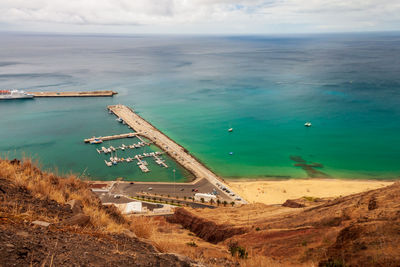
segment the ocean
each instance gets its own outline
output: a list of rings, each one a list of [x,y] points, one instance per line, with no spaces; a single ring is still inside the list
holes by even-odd
[[[187,149],[213,171],[225,178],[271,178],[275,179],[321,177],[365,179],[400,179],[400,33],[262,36],[200,36],[146,35],[140,36],[66,35],[0,33],[0,89],[16,88],[28,91],[114,90],[119,94],[111,98],[49,98],[0,102],[0,152],[3,157],[32,157],[45,169],[63,174],[74,173],[85,179],[112,180],[119,177],[137,181],[186,181],[191,175],[164,154],[168,168],[164,170],[148,158],[150,173],[144,173],[133,163],[120,164],[115,167],[108,167],[103,163],[107,156],[97,154],[95,145],[83,144],[84,138],[130,132],[127,127],[119,123],[106,110],[107,105],[124,104],[134,109],[143,117]],[[154,146],[118,153],[119,157],[133,156],[134,154],[159,150]],[[124,139],[104,143],[115,146],[137,142],[137,139]],[[306,121],[312,122],[312,127],[304,127]]]

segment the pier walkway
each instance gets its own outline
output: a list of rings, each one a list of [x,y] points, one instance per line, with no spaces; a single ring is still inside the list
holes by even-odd
[[[80,91],[72,92],[74,91],[55,92],[57,91],[49,92],[28,92],[28,94],[32,94],[35,98],[38,97],[111,97],[116,94],[118,93],[114,91],[106,90],[108,91]]]
[[[104,141],[119,139],[128,138],[136,137],[138,135],[135,133],[127,133],[125,134],[120,134],[111,136],[107,136],[101,137],[103,136],[97,137],[95,137],[84,139],[85,144],[86,143],[90,143],[90,142],[95,140],[96,139]]]
[[[185,168],[191,172],[196,177],[196,181],[204,178],[208,180],[211,184],[217,188],[228,188],[230,187],[221,180],[217,175],[212,172],[202,164],[185,149],[179,145],[152,125],[137,114],[131,109],[123,105],[112,105],[107,108],[137,132],[135,134],[145,137],[154,143]],[[241,203],[247,203],[244,199],[236,195],[234,197],[227,193],[222,192],[231,200]],[[230,193],[234,191],[229,189]]]

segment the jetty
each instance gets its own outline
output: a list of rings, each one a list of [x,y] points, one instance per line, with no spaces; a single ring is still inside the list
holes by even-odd
[[[86,143],[90,143],[96,140],[106,141],[111,140],[127,138],[132,138],[137,136],[137,133],[127,133],[125,134],[121,134],[109,136],[105,136],[95,137],[84,139],[85,144]]]
[[[145,161],[141,159],[143,159],[149,157],[153,157],[156,163],[161,166],[167,168],[168,168],[167,164],[158,156],[164,154],[160,152],[150,152],[152,153],[148,153],[138,154],[133,157],[121,158],[111,156],[109,162],[105,160],[105,164],[109,167],[116,165],[121,162],[128,162],[126,163],[133,162],[135,158],[138,161],[137,164],[140,169],[144,172],[148,172],[150,171],[147,166],[149,164]]]
[[[138,142],[139,143],[135,143],[130,145],[121,144],[123,145],[116,147],[111,146],[107,148],[103,146],[101,149],[96,149],[96,150],[99,154],[103,153],[106,154],[114,152],[117,150],[122,150],[124,151],[126,149],[134,149],[146,146],[146,145],[150,145],[150,143]]]
[[[164,151],[176,161],[190,172],[196,177],[196,181],[203,179],[207,179],[210,183],[216,187],[221,186],[228,189],[230,187],[220,178],[201,163],[185,149],[160,131],[155,127],[133,111],[133,110],[126,106],[122,105],[111,105],[107,107],[110,112],[114,114],[119,118],[120,118],[135,131],[137,136],[141,136],[147,138]],[[233,197],[226,193],[226,196],[233,201],[236,200],[241,203],[247,203],[243,199],[237,196]]]
[[[111,97],[116,94],[117,94],[117,92],[109,90],[105,90],[107,91],[68,91],[60,92],[56,91],[48,92],[26,92],[29,94],[33,94],[35,98],[38,97]]]

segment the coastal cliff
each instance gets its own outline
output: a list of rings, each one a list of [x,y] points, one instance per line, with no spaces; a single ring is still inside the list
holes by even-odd
[[[140,227],[129,221],[113,208],[102,206],[99,199],[93,194],[85,183],[73,177],[63,178],[42,171],[32,165],[29,161],[22,163],[17,160],[9,161],[0,159],[0,266],[7,266],[172,266],[199,266],[187,258],[173,254],[161,253],[149,242],[141,238],[137,237],[134,230],[140,230]],[[136,231],[139,236],[141,231]]]
[[[200,237],[212,242],[219,242],[218,245],[229,247],[233,243],[253,253],[253,257],[263,257],[274,260],[283,265],[303,265],[308,266],[312,264],[320,266],[399,266],[400,260],[400,181],[392,185],[379,189],[334,199],[304,198],[287,201],[284,206],[257,204],[244,205],[236,208],[230,207],[222,207],[215,210],[176,210],[170,221],[178,223],[194,232]],[[221,230],[213,238],[208,237],[216,230]],[[214,239],[220,235],[219,241]],[[241,231],[232,229],[246,229]]]

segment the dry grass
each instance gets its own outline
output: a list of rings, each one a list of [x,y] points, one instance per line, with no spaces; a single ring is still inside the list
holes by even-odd
[[[11,181],[18,186],[25,187],[36,198],[53,200],[60,204],[64,204],[73,199],[82,201],[84,213],[90,216],[93,230],[87,229],[86,230],[104,233],[121,233],[123,230],[128,229],[135,233],[138,237],[150,240],[160,252],[181,254],[211,266],[221,266],[228,262],[232,263],[236,262],[243,266],[273,266],[267,259],[251,255],[248,259],[244,260],[237,259],[231,256],[225,244],[211,244],[191,234],[188,230],[182,229],[180,225],[172,224],[168,223],[164,217],[129,217],[123,216],[117,211],[111,207],[107,208],[103,206],[98,198],[89,188],[86,183],[80,180],[75,175],[70,175],[66,177],[60,177],[52,173],[42,171],[38,168],[29,160],[25,160],[19,164],[13,164],[9,161],[0,159],[0,177]],[[59,218],[48,216],[45,214],[38,214],[34,207],[25,208],[23,212],[21,206],[15,204],[12,208],[12,213],[21,219],[30,221],[39,219],[53,223],[59,222]],[[231,215],[226,215],[226,219],[234,213],[234,209],[226,207],[226,211],[232,211]],[[193,242],[196,246],[187,245]]]
[[[13,164],[9,161],[0,159],[0,177],[7,179],[11,181],[18,186],[26,188],[35,197],[41,199],[50,199],[62,204],[74,199],[82,201],[84,213],[90,216],[93,227],[99,230],[107,232],[114,232],[118,233],[130,226],[116,221],[107,210],[103,207],[95,194],[91,192],[86,183],[80,180],[74,175],[70,175],[64,178],[58,176],[52,173],[43,172],[38,168],[29,160],[25,160],[18,164]],[[29,211],[24,214],[18,211],[16,206],[14,213],[23,216],[28,217],[33,215],[33,210]],[[57,218],[53,218],[46,217],[44,213],[40,218],[52,222],[57,222]],[[36,213],[35,218],[38,218]]]

